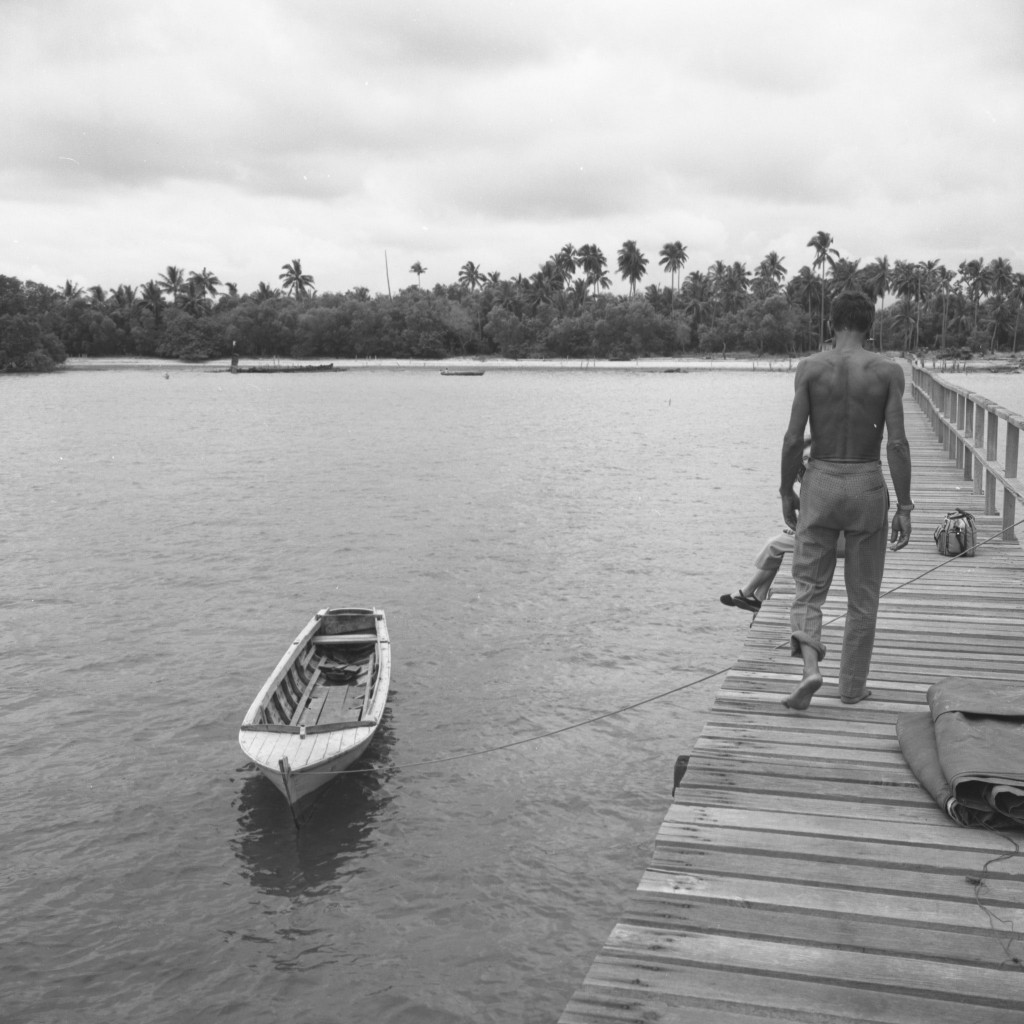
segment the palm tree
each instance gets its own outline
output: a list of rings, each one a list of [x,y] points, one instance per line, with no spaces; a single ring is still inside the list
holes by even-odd
[[[728,312],[734,311],[742,306],[750,287],[750,274],[743,263],[737,261],[727,268],[722,282],[723,300],[723,308]]]
[[[660,252],[659,265],[665,268],[665,272],[670,273],[670,285],[674,304],[675,296],[677,292],[676,275],[680,274],[688,259],[687,248],[679,241],[664,244]]]
[[[111,297],[114,307],[115,322],[119,322],[126,339],[130,340],[132,335],[132,322],[135,316],[137,306],[136,299],[136,286],[121,285],[112,291]]]
[[[1001,257],[992,260],[988,265],[986,270],[992,293],[1000,297],[1008,295],[1014,286],[1014,274],[1012,266],[1009,260]]]
[[[941,298],[942,311],[941,324],[941,338],[940,345],[941,349],[946,349],[946,333],[949,301],[955,274],[943,266],[939,266],[936,270],[936,279],[937,289]]]
[[[686,278],[680,290],[683,312],[691,319],[690,335],[691,345],[695,347],[698,340],[698,330],[712,306],[711,284],[707,276],[699,271],[692,271]]]
[[[1024,305],[1024,273],[1016,273],[1013,275],[1014,281],[1012,290],[1010,294],[1012,299],[1015,303],[1016,307],[1013,336],[1011,352],[1015,354],[1016,352],[1018,331],[1022,305]]]
[[[997,293],[987,305],[986,310],[988,323],[992,328],[990,339],[990,351],[995,352],[998,347],[997,336],[1002,337],[1009,335],[1011,321],[1013,317],[1013,310],[1010,302],[1005,294]]]
[[[825,282],[825,274],[826,266],[831,267],[835,265],[835,260],[839,255],[838,250],[832,247],[833,238],[830,233],[819,230],[806,245],[815,249],[815,257],[812,266],[821,269],[821,297],[819,345],[824,345],[824,318],[826,289]]]
[[[77,284],[67,279],[61,293],[62,300],[67,305],[74,305],[82,299],[84,294],[83,289]]]
[[[618,251],[617,265],[620,276],[630,284],[630,297],[635,296],[637,284],[646,273],[648,259],[638,248],[636,242],[632,240],[627,240]]]
[[[938,289],[939,281],[939,272],[942,267],[941,261],[937,259],[918,262],[919,279],[918,286],[918,319],[916,335],[920,345],[920,318],[922,309],[926,304],[930,306]]]
[[[579,268],[583,270],[588,284],[592,289],[592,293],[596,298],[598,286],[607,290],[612,284],[606,271],[607,261],[601,249],[597,245],[587,244],[580,247],[577,252]]]
[[[724,308],[727,287],[726,283],[729,272],[729,266],[723,261],[719,259],[713,265],[708,268],[707,276],[710,288],[712,302],[711,309],[711,326],[713,327],[717,313]]]
[[[863,274],[859,267],[860,260],[849,260],[841,257],[836,260],[832,269],[832,281],[836,294],[845,290],[852,290],[860,288]]]
[[[802,305],[806,301],[808,316],[808,325],[807,344],[809,349],[813,337],[812,314],[812,301],[816,295],[820,302],[822,301],[821,288],[810,267],[804,265],[787,286],[787,291],[792,299]]]
[[[196,291],[204,295],[208,295],[212,298],[216,296],[218,287],[221,283],[220,279],[204,267],[200,272],[191,272],[188,279],[190,283],[194,283]]]
[[[120,285],[112,293],[112,297],[117,307],[130,315],[134,308],[137,290],[136,286]]]
[[[209,311],[210,305],[205,294],[205,290],[196,278],[192,278],[187,283],[181,305],[183,310],[193,316],[198,317]]]
[[[426,273],[427,268],[423,267],[419,261],[416,261],[410,268],[410,272],[417,276],[417,287],[419,287],[421,276]]]
[[[977,330],[980,299],[983,294],[988,294],[990,287],[986,266],[983,258],[961,262],[958,269],[967,286],[967,292],[973,306],[973,330]]]
[[[923,275],[923,271],[920,265],[909,261],[897,260],[894,265],[892,286],[895,294],[903,298],[904,302],[900,310],[899,321],[905,324],[909,315],[908,310],[913,310],[914,315],[912,319],[917,330],[919,330],[919,311],[921,282]],[[919,339],[915,332],[912,347],[916,347]],[[908,338],[912,334],[908,331]]]
[[[566,243],[558,253],[554,254],[551,258],[557,274],[561,278],[563,286],[573,277],[580,263],[579,254],[576,248],[570,243]]]
[[[535,311],[540,305],[552,302],[556,295],[564,289],[564,282],[552,259],[548,259],[535,273],[530,276],[528,284],[528,293],[531,306]]]
[[[293,297],[306,298],[315,291],[314,279],[311,275],[303,273],[300,259],[295,259],[290,263],[282,265],[282,272],[279,276],[285,291]]]
[[[140,300],[140,307],[149,310],[153,314],[155,326],[159,329],[161,322],[162,311],[165,305],[162,289],[157,282],[151,280],[142,286]]]
[[[260,281],[256,290],[253,294],[254,298],[257,304],[280,295],[279,290],[274,288],[267,283]]]
[[[903,328],[905,342],[909,343],[912,337],[916,320],[916,314],[912,297],[912,292],[897,291],[894,286],[894,290],[899,296],[899,301],[895,304],[892,317],[894,326]],[[914,264],[907,264],[903,261],[897,261],[895,266],[899,267],[904,264],[912,268]],[[904,347],[913,347],[910,343]]]
[[[772,251],[762,259],[755,272],[753,287],[755,294],[762,298],[766,298],[777,293],[786,275],[786,269],[782,260],[776,251]]]
[[[471,261],[467,261],[459,271],[458,279],[460,284],[474,291],[485,279],[484,275],[477,265]]]
[[[887,256],[883,256],[878,258],[864,269],[861,281],[870,296],[875,300],[881,299],[880,323],[879,332],[879,352],[884,349],[882,334],[884,329],[885,296],[891,287],[892,279],[892,271]]]
[[[177,305],[179,295],[183,292],[185,284],[185,276],[183,270],[170,264],[166,269],[165,273],[160,275],[159,280],[159,285],[164,293],[171,296],[173,305]]]

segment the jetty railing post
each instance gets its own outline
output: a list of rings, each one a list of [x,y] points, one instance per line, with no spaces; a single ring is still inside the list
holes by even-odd
[[[957,458],[957,444],[958,440],[956,432],[958,394],[949,387],[946,391],[946,398],[945,411],[948,425],[947,444],[948,457],[955,462]]]
[[[1007,422],[1005,457],[1004,463],[1007,480],[1016,479],[1018,475],[1019,428],[1015,424]],[[1014,491],[1007,485],[1004,489],[1003,516],[1003,540],[1012,541],[1016,539],[1014,530],[1016,499]]]
[[[934,401],[936,412],[936,424],[938,437],[943,448],[947,448],[948,438],[946,427],[946,396],[943,387],[939,381],[935,379],[934,386],[935,392],[934,397]]]
[[[983,408],[976,406],[974,429],[974,485],[973,492],[980,495],[983,491],[984,479],[981,457],[980,453],[984,443],[984,424],[985,418]]]
[[[975,404],[971,398],[967,398],[965,406],[964,435],[969,438],[973,435],[974,429]],[[972,480],[973,456],[968,444],[964,448],[963,468],[964,470],[964,481]]]
[[[930,375],[927,380],[927,392],[929,400],[929,416],[933,430],[936,434],[938,440],[943,440],[943,436],[941,426],[941,409],[937,381]]]
[[[966,398],[963,394],[956,394],[956,425],[957,431],[961,432],[964,430],[965,422]],[[964,444],[958,432],[956,439],[956,446],[955,455],[957,468],[962,468],[964,465]]]
[[[998,425],[998,416],[994,411],[988,410],[987,417],[986,460],[990,463],[995,462],[997,455]],[[986,514],[992,515],[996,514],[995,501],[995,489],[996,481],[993,473],[986,469],[985,478],[985,502]]]

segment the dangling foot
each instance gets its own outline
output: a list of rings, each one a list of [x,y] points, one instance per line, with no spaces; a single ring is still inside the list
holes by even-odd
[[[784,706],[796,710],[804,710],[809,707],[812,697],[823,684],[823,679],[820,673],[812,673],[802,679],[797,688],[786,698],[782,702]]]
[[[751,612],[755,613],[761,609],[762,602],[751,596],[749,597],[740,590],[734,595],[727,594],[721,595],[720,599],[721,603],[727,606],[739,608]]]
[[[864,692],[856,696],[841,695],[840,698],[842,703],[847,704],[856,704],[870,697],[872,692],[869,690],[865,690]]]

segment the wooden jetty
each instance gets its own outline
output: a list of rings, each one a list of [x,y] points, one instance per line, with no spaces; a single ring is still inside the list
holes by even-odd
[[[905,403],[913,463],[914,531],[908,548],[888,556],[870,681],[871,699],[855,706],[840,705],[834,683],[846,607],[840,572],[825,607],[826,683],[806,712],[791,712],[779,703],[799,678],[800,661],[788,655],[788,611],[793,592],[786,562],[721,688],[656,840],[650,865],[596,960],[561,1017],[561,1024],[748,1024],[755,1021],[941,1024],[1010,1024],[1024,1019],[1024,832],[999,833],[956,826],[922,789],[904,762],[893,727],[899,711],[921,709],[929,685],[947,676],[996,679],[1024,686],[1024,552],[1016,541],[999,536],[1024,506],[1016,467],[1020,419],[915,367]],[[931,531],[957,505],[976,514],[981,547],[975,558],[946,561],[937,554]]]

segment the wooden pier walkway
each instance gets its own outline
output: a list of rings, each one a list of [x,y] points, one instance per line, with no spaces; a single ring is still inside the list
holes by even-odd
[[[788,655],[788,610],[792,594],[788,559],[719,692],[636,892],[562,1016],[560,1024],[747,1024],[757,1021],[929,1024],[1009,1024],[1024,1022],[1024,832],[1002,834],[957,826],[941,811],[908,770],[894,732],[898,712],[921,709],[929,685],[948,676],[997,679],[1024,686],[1024,552],[1018,542],[994,539],[974,557],[941,564],[931,533],[947,511],[959,506],[977,514],[979,542],[999,533],[1001,518],[985,514],[985,501],[948,455],[910,394],[909,378],[906,416],[913,461],[914,530],[909,547],[887,558],[868,702],[841,706],[834,683],[846,607],[840,569],[825,608],[826,684],[805,713],[789,711],[780,702],[799,678],[800,661]]]

